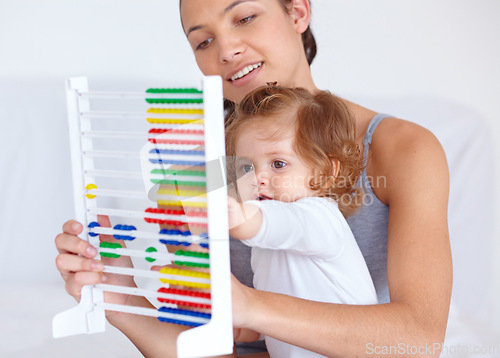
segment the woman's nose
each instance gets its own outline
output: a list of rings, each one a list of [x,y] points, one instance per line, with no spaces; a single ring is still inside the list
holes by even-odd
[[[218,39],[219,52],[219,56],[220,62],[225,63],[235,61],[240,55],[244,53],[244,45],[242,41],[236,36],[226,35],[220,35]]]

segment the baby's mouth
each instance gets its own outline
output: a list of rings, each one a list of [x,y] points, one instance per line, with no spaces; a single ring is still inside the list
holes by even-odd
[[[272,198],[262,194],[260,194],[257,198],[258,201],[270,200],[274,200]]]

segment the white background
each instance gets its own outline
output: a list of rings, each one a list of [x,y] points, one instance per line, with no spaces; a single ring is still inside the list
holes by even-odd
[[[0,184],[3,194],[0,201],[0,321],[10,317],[15,323],[0,329],[0,352],[8,352],[9,357],[39,356],[64,357],[66,344],[78,347],[88,357],[88,338],[57,341],[50,340],[50,316],[74,304],[66,296],[54,264],[56,253],[53,241],[63,222],[73,216],[70,168],[64,98],[64,79],[71,76],[88,76],[91,88],[103,90],[141,88],[165,84],[188,83],[198,79],[199,74],[180,26],[177,0],[84,0],[0,0]],[[496,0],[313,0],[312,27],[318,42],[318,56],[312,68],[318,86],[346,97],[374,104],[375,110],[386,111],[375,104],[406,102],[414,98],[416,103],[443,103],[467,114],[472,126],[485,126],[493,142],[491,166],[500,178],[500,143],[496,139],[500,132],[497,110],[500,90],[500,1]],[[92,340],[94,345],[109,350],[109,356],[137,356],[137,352],[125,342],[119,348],[131,353],[116,353],[98,337]],[[495,282],[496,302],[500,302],[500,267],[496,266],[491,279],[475,278],[486,286]],[[494,177],[484,178],[484,174],[471,172],[471,191],[489,182],[496,184]],[[498,303],[492,307],[490,325],[500,327],[500,311]],[[496,261],[500,261],[500,236],[497,228],[493,250]],[[493,186],[489,192],[499,202],[500,192]],[[45,292],[51,286],[59,296]],[[482,241],[482,237],[470,237],[471,242]],[[112,336],[113,342],[121,342],[119,336]],[[420,107],[418,113],[426,113],[426,108]],[[495,220],[500,220],[497,210]]]

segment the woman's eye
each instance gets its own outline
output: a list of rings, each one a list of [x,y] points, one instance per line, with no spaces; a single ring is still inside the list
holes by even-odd
[[[286,165],[286,163],[282,161],[277,160],[272,163],[272,167],[276,169],[281,169],[285,167]]]
[[[247,165],[243,165],[242,168],[242,172],[247,173],[253,171],[253,165],[249,165],[249,164]]]
[[[255,15],[250,15],[252,16],[248,16],[239,20],[238,23],[239,24],[246,24],[248,23],[255,18]]]
[[[197,50],[204,49],[211,43],[213,39],[211,38],[208,39],[204,41],[199,44],[198,45],[196,49]]]

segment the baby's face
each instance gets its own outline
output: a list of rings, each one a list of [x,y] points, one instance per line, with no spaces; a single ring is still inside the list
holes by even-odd
[[[276,132],[278,139],[269,138],[273,131],[259,129],[255,126],[251,125],[242,131],[237,140],[235,149],[237,184],[242,201],[251,200],[277,200],[285,202],[292,202],[304,197],[313,196],[313,192],[309,188],[309,183],[312,178],[313,172],[294,151],[292,146],[294,133],[292,128],[284,128]]]

